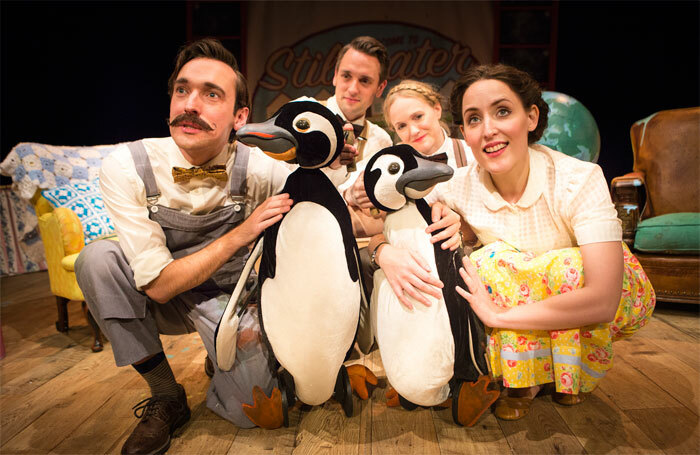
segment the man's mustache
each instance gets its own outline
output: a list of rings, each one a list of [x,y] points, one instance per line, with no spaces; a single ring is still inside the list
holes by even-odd
[[[166,120],[166,121],[170,127],[179,126],[184,123],[188,123],[193,124],[197,126],[204,131],[211,131],[214,129],[209,124],[196,114],[192,113],[184,113],[177,116],[172,120]]]

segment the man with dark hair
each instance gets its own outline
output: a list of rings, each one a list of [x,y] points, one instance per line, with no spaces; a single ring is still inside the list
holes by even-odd
[[[101,240],[85,246],[76,262],[76,275],[90,310],[111,342],[117,366],[132,365],[148,384],[153,396],[134,407],[141,420],[123,446],[122,454],[161,453],[168,449],[173,432],[191,417],[184,389],[176,381],[162,347],[159,334],[182,334],[198,331],[210,358],[215,358],[214,332],[248,255],[248,247],[265,228],[280,220],[293,204],[287,194],[279,194],[290,171],[284,165],[265,156],[260,150],[230,141],[236,130],[246,123],[249,111],[246,84],[233,55],[216,40],[204,39],[181,48],[168,87],[171,96],[169,117],[170,137],[146,139],[121,146],[104,159],[100,174],[100,185],[106,207],[116,228],[120,242]],[[274,383],[262,345],[256,307],[248,305],[239,325],[236,361],[230,373],[214,368],[206,406],[240,427],[254,426],[242,412],[241,403],[252,403],[251,389],[256,384],[270,395]]]
[[[380,99],[387,84],[386,76],[388,63],[388,55],[385,46],[373,37],[362,36],[354,39],[338,52],[333,80],[335,95],[325,101],[326,106],[343,120],[353,125],[359,159],[357,171],[349,172],[344,176],[346,181],[338,187],[350,205],[359,206],[357,202],[347,190],[354,183],[367,160],[380,149],[393,145],[390,136],[380,127],[366,120],[365,116],[367,111],[377,99]]]
[[[176,59],[175,67],[168,80],[168,95],[172,97],[176,79],[183,66],[191,60],[197,58],[208,58],[221,61],[231,67],[236,75],[235,90],[235,105],[234,110],[237,111],[242,108],[249,108],[249,97],[246,79],[239,70],[238,64],[233,54],[223,47],[219,41],[211,38],[205,38],[191,44],[190,46],[183,47],[179,53]]]
[[[346,180],[338,188],[349,207],[356,236],[361,237],[369,236],[381,232],[382,222],[374,220],[370,213],[372,206],[364,190],[362,173],[367,162],[376,152],[393,144],[388,132],[365,119],[366,112],[376,100],[380,99],[387,84],[388,54],[385,46],[375,38],[367,36],[361,36],[354,39],[338,52],[333,81],[336,93],[326,101],[327,107],[347,122],[352,123],[356,140],[355,144],[358,154],[358,160],[355,171],[347,171],[344,176],[337,176],[342,170],[335,171],[334,182]],[[369,308],[362,306],[357,340],[361,351],[368,354],[374,340],[369,321]],[[365,247],[360,252],[366,285],[371,285],[370,260]]]

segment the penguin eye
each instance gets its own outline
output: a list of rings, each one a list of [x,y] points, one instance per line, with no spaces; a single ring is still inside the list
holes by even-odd
[[[297,120],[294,126],[297,131],[303,132],[309,129],[310,128],[310,124],[309,120],[305,118],[302,118]]]
[[[395,162],[392,162],[388,167],[388,172],[393,175],[393,174],[397,174],[400,170],[400,166],[399,163]]]

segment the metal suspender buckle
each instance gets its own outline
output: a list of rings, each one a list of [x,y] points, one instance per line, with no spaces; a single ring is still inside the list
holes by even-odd
[[[146,197],[148,207],[151,212],[155,213],[159,210],[156,204],[161,194],[160,192],[156,193],[156,194],[149,196]]]
[[[240,212],[244,207],[246,203],[247,199],[245,196],[237,196],[231,195],[230,197],[233,202],[233,210],[236,212]]]

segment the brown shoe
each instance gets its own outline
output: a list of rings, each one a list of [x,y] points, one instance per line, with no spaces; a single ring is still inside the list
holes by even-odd
[[[519,397],[501,396],[496,402],[494,413],[496,417],[502,420],[518,420],[526,416],[529,412],[533,399],[528,397]]]
[[[494,415],[501,420],[518,420],[526,416],[529,412],[532,403],[535,397],[548,392],[551,388],[551,384],[542,384],[535,393],[531,396],[532,392],[526,389],[506,389],[506,395],[499,397],[495,404]]]
[[[210,378],[212,378],[214,374],[214,366],[212,360],[211,360],[208,355],[205,359],[204,370],[206,375]]]
[[[141,420],[122,447],[121,454],[125,455],[140,454],[164,454],[170,446],[171,437],[175,431],[190,419],[190,410],[188,406],[184,388],[178,384],[180,391],[177,398],[161,396],[154,396],[146,399],[134,406],[134,415]]]
[[[569,394],[557,392],[553,392],[553,400],[561,405],[568,406],[573,406],[582,403],[588,397],[589,393],[585,392],[582,392],[578,394]]]

